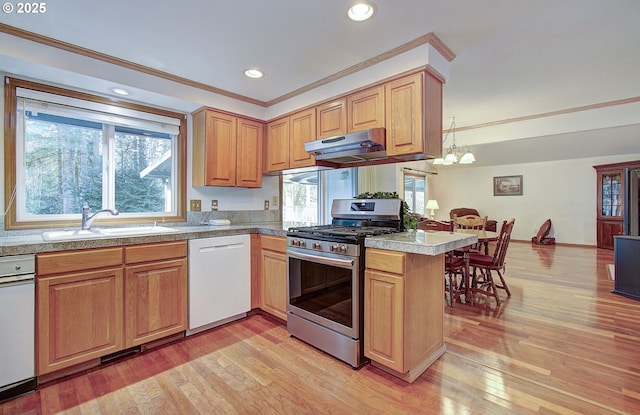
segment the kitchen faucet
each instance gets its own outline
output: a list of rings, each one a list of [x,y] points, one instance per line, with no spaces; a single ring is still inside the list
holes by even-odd
[[[107,212],[115,216],[119,214],[118,210],[104,209],[96,212],[90,215],[90,208],[85,201],[82,208],[82,224],[81,228],[84,230],[90,229],[90,225],[98,214],[103,212]]]

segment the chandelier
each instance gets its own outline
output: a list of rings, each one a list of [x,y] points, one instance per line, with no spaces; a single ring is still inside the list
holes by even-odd
[[[433,162],[434,165],[470,164],[476,161],[476,160],[468,145],[462,145],[458,146],[455,137],[455,117],[453,117],[451,124],[443,140],[443,145],[445,144],[450,134],[452,135],[452,141],[448,148],[445,157],[436,158]]]

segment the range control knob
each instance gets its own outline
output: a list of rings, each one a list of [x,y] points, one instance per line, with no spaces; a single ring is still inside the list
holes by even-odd
[[[313,242],[312,247],[314,249],[321,249],[322,246],[321,243],[317,242]]]
[[[301,240],[300,239],[299,244],[298,246],[305,247],[306,245],[306,244],[305,240]]]
[[[347,246],[343,244],[343,245],[340,246],[339,249],[341,253],[346,253],[347,251]]]
[[[333,244],[332,246],[331,244],[330,251],[333,252],[338,252],[339,248],[337,244]]]

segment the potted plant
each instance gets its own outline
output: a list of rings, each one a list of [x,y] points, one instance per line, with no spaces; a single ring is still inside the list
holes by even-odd
[[[404,200],[402,201],[403,213],[403,230],[413,230],[417,229],[417,218],[411,214],[410,209],[408,204]],[[399,195],[395,192],[365,192],[360,194],[355,198],[362,199],[399,199]]]

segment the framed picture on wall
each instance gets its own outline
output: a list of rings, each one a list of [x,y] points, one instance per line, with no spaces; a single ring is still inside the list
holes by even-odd
[[[514,196],[523,195],[523,175],[515,175],[513,176],[499,176],[493,177],[493,196]]]

